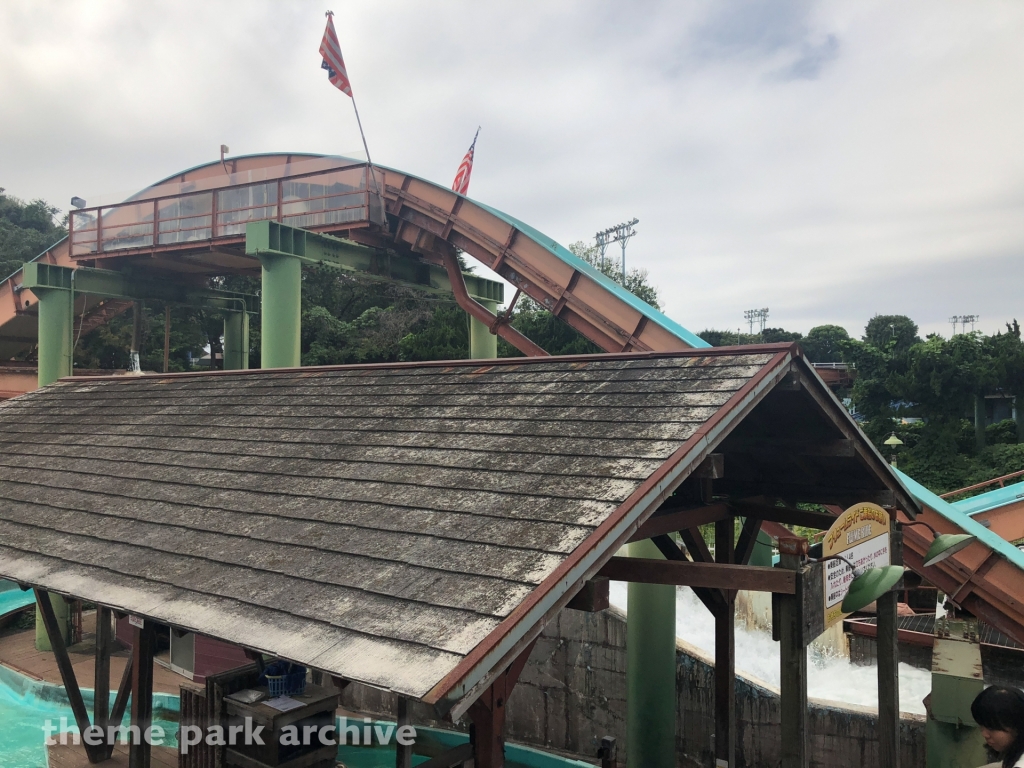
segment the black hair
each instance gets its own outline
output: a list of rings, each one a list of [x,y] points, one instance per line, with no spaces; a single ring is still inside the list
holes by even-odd
[[[971,705],[971,712],[974,719],[980,726],[990,730],[1015,731],[1015,737],[1012,743],[1000,756],[1003,768],[1011,768],[1024,754],[1024,692],[1014,687],[992,686],[979,693]]]

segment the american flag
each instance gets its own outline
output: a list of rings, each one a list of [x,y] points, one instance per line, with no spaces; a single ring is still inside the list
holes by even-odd
[[[352,91],[343,59],[339,40],[333,24],[333,13],[328,10],[326,27],[319,51],[323,58],[322,68],[329,72],[329,81],[345,94],[352,97]]]
[[[471,145],[460,165],[453,183],[452,190],[464,195],[468,193],[470,178],[472,170],[475,149],[475,145],[480,129],[478,128]]]

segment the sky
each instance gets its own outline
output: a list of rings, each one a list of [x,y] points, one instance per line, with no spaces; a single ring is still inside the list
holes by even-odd
[[[169,2],[4,0],[0,5],[0,187],[23,199],[42,198],[65,210],[73,194],[94,201],[122,198],[182,169],[216,160],[223,142],[233,155],[280,151],[348,154],[362,147],[350,100],[329,84],[318,53],[328,7],[332,8],[373,161],[449,185],[478,125],[482,126],[469,195],[519,218],[566,245],[637,216],[637,235],[628,244],[627,265],[648,270],[667,314],[690,330],[745,328],[744,309],[769,307],[768,326],[803,332],[826,322],[841,325],[857,337],[874,314],[908,314],[927,332],[951,334],[950,315],[978,314],[977,328],[990,334],[1024,313],[1024,2],[729,1],[539,2],[323,2],[258,0]]]

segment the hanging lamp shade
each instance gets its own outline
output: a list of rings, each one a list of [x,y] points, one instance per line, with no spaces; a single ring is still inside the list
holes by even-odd
[[[969,534],[941,534],[936,536],[924,557],[923,566],[927,567],[935,564],[964,549],[976,540],[976,536]]]
[[[889,591],[903,576],[905,570],[903,566],[890,565],[878,568],[869,568],[854,578],[840,608],[843,613],[851,613],[862,609]]]

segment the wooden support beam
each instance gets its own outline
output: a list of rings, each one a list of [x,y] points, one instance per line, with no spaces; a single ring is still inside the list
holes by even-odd
[[[899,737],[900,724],[898,659],[897,591],[890,591],[876,600],[877,618],[877,636],[878,712],[879,768],[899,768],[900,762]],[[890,550],[890,560],[892,564],[902,564],[902,535],[893,531]]]
[[[775,597],[773,608],[777,608],[777,619],[774,623],[778,629],[780,644],[780,692],[782,753],[781,768],[810,768],[807,733],[807,652],[803,640],[803,615],[801,598],[794,594]],[[795,575],[801,566],[801,556],[784,554],[780,558],[781,569]]]
[[[605,579],[594,579],[585,581],[580,591],[569,601],[566,607],[570,609],[593,613],[608,609],[610,602],[609,580]]]
[[[396,768],[412,768],[412,744],[404,745],[396,741]],[[403,696],[399,696],[397,704],[396,732],[403,727],[410,724],[409,709],[409,702],[407,698]]]
[[[736,714],[735,687],[735,644],[734,627],[736,590],[723,590],[725,605],[715,616],[715,662],[714,671],[715,693],[714,713],[715,719],[715,747],[716,768],[735,768]],[[733,564],[735,555],[734,526],[732,518],[715,523],[715,561],[722,565]]]
[[[57,620],[53,608],[48,591],[36,588],[35,593],[36,601],[66,692],[79,732],[84,735],[91,726],[87,709]],[[96,763],[103,759],[100,748],[83,742],[90,763]]]
[[[130,694],[133,675],[135,652],[133,647],[129,652],[110,716],[109,723],[119,725],[123,720]],[[106,745],[105,754],[108,760],[113,751],[113,745]]]
[[[652,538],[658,535],[672,533],[723,520],[733,514],[725,503],[702,505],[690,505],[680,508],[664,505],[651,517],[640,526],[637,531],[628,541],[632,542]]]
[[[137,727],[140,737],[136,743],[134,736],[129,746],[129,768],[151,768],[151,747],[145,735],[152,723],[153,685],[154,660],[156,643],[155,628],[150,620],[145,619],[142,628],[133,624],[133,653],[134,659],[132,677],[131,704],[131,725]]]
[[[734,453],[776,456],[788,454],[799,456],[851,458],[856,456],[856,447],[853,440],[845,438],[826,440],[770,439],[754,439],[732,438],[723,443],[722,450],[726,453]]]
[[[824,485],[787,484],[750,479],[738,479],[734,477],[726,480],[719,481],[720,485],[716,485],[716,492],[738,498],[763,495],[783,499],[789,502],[802,502],[822,504],[834,504],[845,507],[858,502],[872,502],[884,507],[895,507],[895,496],[892,490],[887,489],[853,488]]]
[[[761,527],[763,521],[755,517],[747,517],[741,530],[740,535],[735,547],[734,561],[738,564],[744,565],[748,564],[753,553]]]
[[[109,696],[110,686],[110,655],[112,638],[111,625],[111,610],[103,606],[97,606],[96,613],[94,698],[94,708],[93,723],[106,735],[109,722],[110,704]]]
[[[616,556],[611,558],[599,571],[599,576],[626,582],[712,588],[795,594],[796,577],[794,573],[774,568],[713,563],[698,563],[686,561],[666,561],[621,557]]]
[[[265,661],[262,653],[248,649],[244,649],[244,653],[247,658],[255,663],[258,672],[261,676],[265,669]]]
[[[714,615],[725,606],[724,594],[721,590],[698,587],[694,587],[693,591],[709,611]],[[686,556],[670,537],[666,535],[652,537],[652,542],[656,545],[661,553],[665,556],[666,560],[687,562]],[[699,532],[695,532],[698,537]]]
[[[828,513],[818,512],[790,507],[785,507],[749,501],[730,502],[733,514],[749,518],[754,517],[764,521],[814,528],[821,530],[828,530],[835,521],[835,516]]]
[[[535,639],[524,649],[503,674],[499,675],[491,685],[469,708],[468,714],[472,722],[471,739],[473,750],[474,768],[504,768],[504,730],[507,700],[513,689],[536,643]]]

